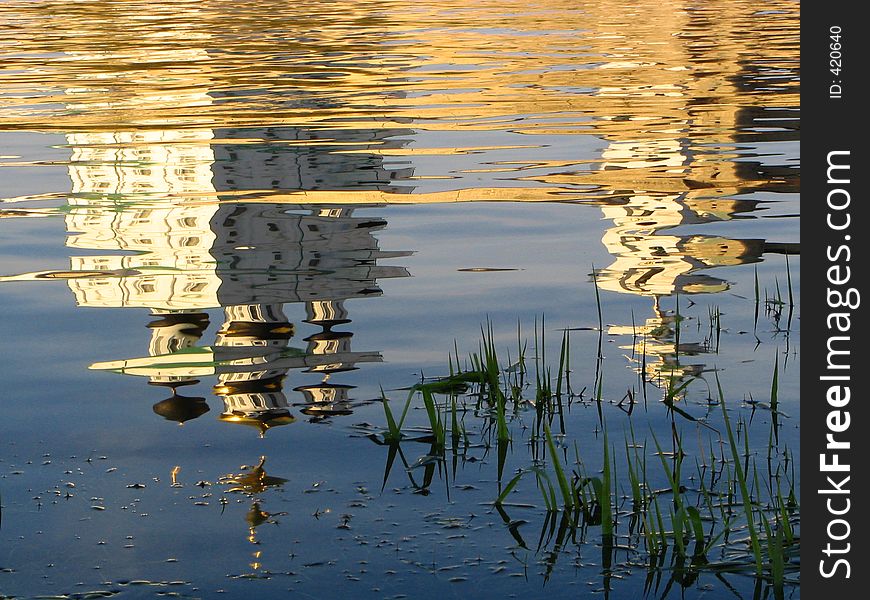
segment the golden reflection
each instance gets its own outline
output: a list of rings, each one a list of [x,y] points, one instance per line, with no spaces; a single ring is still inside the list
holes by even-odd
[[[245,515],[245,521],[248,526],[248,533],[247,540],[252,544],[259,546],[260,542],[257,537],[257,528],[266,523],[276,523],[274,517],[282,515],[286,513],[269,513],[264,510],[262,496],[269,488],[281,488],[288,480],[283,478],[267,475],[265,468],[266,457],[262,456],[256,466],[241,467],[246,471],[238,474],[228,474],[221,477],[218,482],[223,485],[229,486],[225,493],[242,494],[250,500],[250,506]],[[262,551],[258,549],[252,553],[252,559],[250,566],[255,573],[262,569]]]
[[[210,412],[207,400],[190,392],[205,380],[222,405],[219,420],[248,426],[263,436],[268,430],[294,422],[293,408],[315,421],[348,414],[354,410],[353,386],[339,382],[342,373],[382,359],[377,351],[354,351],[347,300],[378,296],[380,279],[408,276],[405,268],[384,263],[409,253],[381,250],[375,234],[387,225],[375,209],[380,205],[492,201],[592,203],[603,212],[603,243],[613,261],[595,274],[602,290],[649,297],[653,313],[640,325],[612,325],[609,333],[633,340],[620,346],[645,379],[665,388],[705,373],[704,355],[716,349],[711,336],[701,341],[681,340],[679,314],[661,308],[666,297],[726,291],[730,283],[710,269],[759,262],[766,252],[796,252],[797,246],[715,232],[712,225],[757,218],[772,196],[797,194],[800,177],[788,158],[799,135],[799,5],[791,0],[722,0],[642,0],[626,4],[606,0],[492,0],[410,3],[405,0],[257,0],[112,0],[7,0],[0,7],[0,130],[61,133],[65,159],[26,162],[13,155],[0,155],[0,174],[5,167],[66,169],[68,188],[30,193],[0,190],[0,218],[51,217],[64,220],[70,267],[0,277],[0,281],[63,280],[81,307],[148,309],[150,339],[139,357],[99,361],[90,368],[143,377],[167,398],[152,404],[155,415],[183,425]],[[228,494],[242,495],[253,574],[264,571],[258,529],[284,513],[269,512],[265,496],[288,481],[266,473],[266,457],[218,480]],[[437,465],[424,463],[422,485],[406,470],[414,489],[426,494]],[[306,319],[291,323],[292,306],[304,307]],[[171,485],[180,486],[178,465],[171,470]]]
[[[260,189],[326,193],[334,203],[340,190],[400,194],[413,190],[413,186],[397,187],[394,182],[412,176],[412,168],[384,164],[383,158],[364,149],[376,146],[384,150],[401,148],[408,130],[347,128],[329,133],[310,127],[275,127],[272,119],[244,129],[235,119],[209,118],[246,95],[226,88],[225,62],[215,55],[212,4],[200,4],[183,18],[191,18],[192,31],[164,20],[142,21],[141,14],[170,15],[151,3],[120,2],[107,13],[99,3],[84,2],[53,8],[74,17],[88,6],[87,25],[62,47],[62,56],[47,67],[61,78],[62,115],[49,111],[62,121],[71,155],[67,167],[72,186],[62,210],[68,232],[67,247],[88,253],[70,256],[70,270],[29,273],[4,279],[64,279],[82,307],[147,307],[153,315],[148,356],[95,363],[92,368],[148,377],[150,384],[169,388],[172,396],[154,405],[154,413],[182,424],[210,410],[203,398],[182,396],[177,390],[209,376],[217,379],[211,391],[223,401],[222,421],[252,426],[260,432],[295,421],[283,388],[290,369],[319,374],[324,382],[300,387],[314,416],[349,413],[348,387],[326,382],[330,375],[381,358],[377,352],[353,352],[349,332],[332,332],[332,325],[349,323],[343,301],[379,294],[378,278],[407,276],[403,267],[377,265],[379,260],[408,254],[381,251],[373,234],[387,224],[379,218],[353,215],[360,206],[250,202],[249,193]],[[324,330],[306,338],[307,350],[289,346],[296,329],[283,312],[285,303],[305,303],[310,323]],[[211,345],[200,345],[214,308],[223,308],[224,317]],[[145,27],[144,42],[126,37],[123,23]],[[110,28],[108,42],[92,45],[92,40]],[[59,25],[59,37],[71,33]],[[31,17],[35,7],[22,7]],[[248,56],[244,68],[254,67]]]
[[[695,235],[669,235],[663,232],[681,225],[699,224],[736,218],[742,213],[758,210],[757,202],[726,199],[717,201],[697,201],[683,195],[671,196],[633,195],[626,202],[602,207],[605,217],[613,221],[614,226],[606,230],[602,240],[609,252],[615,259],[613,263],[599,272],[599,283],[602,288],[614,291],[656,297],[678,294],[713,293],[728,289],[727,282],[696,271],[719,266],[746,264],[759,261],[765,249],[765,241],[756,239],[738,240],[717,236]]]
[[[226,475],[220,478],[220,483],[231,486],[227,491],[230,493],[240,493],[251,497],[255,497],[261,494],[271,487],[275,487],[283,485],[287,480],[279,477],[269,476],[266,472],[265,467],[266,457],[260,457],[258,464],[251,467],[242,467],[248,470],[239,474],[232,474]]]
[[[623,135],[609,135],[596,178],[612,189],[613,200],[601,202],[605,218],[614,222],[601,239],[616,261],[601,272],[600,283],[606,289],[657,297],[681,293],[710,293],[726,290],[728,283],[696,272],[714,266],[743,264],[760,260],[765,248],[765,240],[739,240],[707,235],[668,235],[663,232],[682,226],[730,220],[759,209],[759,201],[734,197],[750,191],[796,191],[794,172],[736,159],[740,156],[697,147],[695,140],[707,126],[715,128],[716,134],[706,139],[735,149],[741,135],[743,115],[752,109],[727,98],[746,100],[740,89],[747,63],[741,59],[741,51],[722,30],[738,33],[744,25],[742,7],[731,4],[712,20],[704,10],[685,10],[673,14],[680,36],[664,31],[657,38],[659,61],[669,58],[686,69],[660,69],[657,79],[634,87],[629,77],[617,88],[602,88],[597,94],[613,98],[635,98],[638,94],[657,101],[623,103],[625,114],[614,122],[628,127]],[[662,103],[681,116],[655,132],[639,132],[636,123],[660,119]],[[711,68],[710,76],[687,85],[684,72]],[[650,19],[654,14],[634,15]]]
[[[273,0],[262,2],[174,2],[170,5],[134,0],[105,3],[94,0],[71,3],[6,2],[5,13],[16,15],[16,52],[9,67],[33,73],[46,88],[36,104],[25,106],[14,96],[3,101],[4,124],[27,117],[27,124],[60,130],[114,128],[119,119],[141,126],[196,122],[212,128],[325,123],[331,128],[353,121],[362,127],[395,127],[413,118],[429,127],[498,129],[516,115],[551,114],[554,118],[520,124],[523,128],[587,126],[586,115],[614,116],[631,103],[657,106],[657,123],[640,122],[642,128],[662,128],[673,105],[679,107],[694,87],[716,101],[695,111],[704,128],[719,129],[719,113],[735,107],[716,93],[752,52],[772,58],[761,64],[771,70],[796,65],[797,7],[784,0],[768,3],[769,14],[758,13],[755,3],[718,0],[699,4],[678,0],[635,3],[630,10],[614,11],[611,2],[576,3],[565,0],[545,0],[532,12],[519,0],[477,2],[473,11],[457,0],[411,7],[397,0],[354,2],[316,1],[293,5]],[[771,78],[770,88],[797,97],[797,81]],[[194,89],[206,82],[216,102],[204,105]],[[52,17],[52,36],[40,35],[47,15]],[[69,110],[68,94],[86,111]],[[45,60],[50,52],[63,53],[64,60]],[[149,102],[130,104],[127,99],[138,96]],[[33,84],[17,79],[16,90]],[[149,75],[163,73],[159,86]],[[227,11],[232,9],[232,28],[228,28]]]
[[[177,480],[178,475],[181,470],[181,466],[174,466],[170,473],[171,477],[171,485],[174,487],[180,485]]]
[[[0,217],[63,215],[74,255],[69,268],[0,278],[0,280],[64,279],[81,306],[148,307],[154,316],[149,357],[98,363],[93,367],[144,376],[173,392],[153,410],[180,423],[206,412],[201,398],[180,396],[176,389],[208,375],[218,378],[213,391],[225,401],[221,419],[266,429],[292,420],[282,385],[291,368],[322,374],[323,382],[294,388],[306,397],[306,413],[316,418],[350,411],[349,387],[330,381],[331,375],[380,356],[350,351],[350,333],[333,331],[317,311],[344,313],[343,300],[378,293],[377,279],[407,275],[404,269],[376,264],[401,253],[382,252],[372,234],[383,221],[353,215],[353,210],[388,203],[492,201],[583,201],[597,203],[610,223],[601,239],[614,261],[598,273],[602,289],[654,298],[653,328],[666,324],[657,302],[668,295],[724,292],[730,284],[703,271],[760,261],[766,251],[796,251],[796,246],[679,229],[750,217],[763,208],[759,194],[796,194],[799,174],[785,159],[763,159],[764,144],[797,141],[799,94],[798,6],[787,0],[772,0],[762,12],[753,1],[644,0],[616,12],[611,1],[542,0],[532,11],[526,2],[483,0],[470,9],[457,0],[419,6],[393,0],[353,2],[174,2],[169,5],[135,0],[32,3],[14,0],[0,5],[0,16],[16,26],[1,34],[0,129],[64,132],[71,190],[6,198]],[[281,307],[305,302],[309,322],[324,328],[302,350],[287,345],[293,331]],[[212,308],[224,308],[224,321],[211,346],[199,346]]]
[[[751,172],[742,161],[742,143],[797,139],[799,6],[787,0],[772,0],[762,13],[750,0],[695,3],[684,0],[643,1],[615,12],[610,1],[543,0],[532,11],[526,2],[485,0],[471,7],[457,0],[417,6],[394,0],[355,2],[174,2],[169,5],[136,0],[33,3],[13,0],[0,10],[16,27],[0,37],[0,49],[8,55],[0,76],[0,129],[59,131],[68,134],[75,154],[98,138],[119,160],[94,157],[97,165],[116,165],[121,158],[149,162],[144,168],[187,168],[193,179],[228,131],[242,144],[321,149],[321,154],[375,153],[396,163],[416,164],[417,156],[480,156],[450,173],[449,184],[439,177],[397,177],[398,187],[419,197],[409,198],[392,189],[338,188],[236,184],[228,189],[253,195],[247,200],[299,203],[445,202],[486,200],[593,200],[628,190],[670,194],[704,187],[711,196],[731,195],[749,189],[787,189],[794,173]],[[613,151],[617,146],[681,146],[691,162],[630,165],[612,155],[606,167],[594,164],[601,140]],[[216,201],[208,190],[164,187],[144,193],[145,199]],[[271,136],[264,128],[315,132],[311,137],[294,140]],[[400,131],[419,143],[391,146],[385,133]],[[184,161],[171,155],[173,144],[191,144]],[[366,131],[369,135],[350,144],[343,132]],[[44,36],[44,22],[50,16],[53,35]],[[148,157],[135,155],[147,137]]]
[[[657,64],[670,63],[670,67],[657,69],[655,78],[624,77],[618,85],[599,88],[595,95],[608,98],[620,112],[609,118],[608,134],[594,178],[610,190],[612,199],[600,202],[605,219],[613,222],[601,239],[615,261],[597,273],[598,285],[607,290],[653,297],[653,315],[643,326],[611,326],[611,335],[632,335],[631,356],[647,380],[675,390],[685,378],[702,374],[706,366],[687,359],[711,350],[709,343],[687,343],[678,337],[680,314],[662,311],[659,298],[676,295],[723,292],[729,288],[728,281],[700,272],[714,267],[739,265],[760,261],[764,252],[797,252],[797,245],[767,243],[764,239],[734,239],[724,236],[693,233],[680,234],[678,228],[744,218],[765,207],[757,199],[740,197],[757,191],[796,193],[798,171],[747,160],[738,153],[740,141],[764,141],[763,127],[752,127],[764,114],[745,93],[753,86],[765,86],[751,71],[754,65],[743,57],[748,49],[732,43],[751,27],[743,5],[691,7],[682,3],[663,2],[619,17],[644,31],[643,18],[657,24],[664,19],[658,11],[681,8],[671,13],[669,27],[633,41],[622,37],[626,46],[625,63],[601,65],[608,69],[636,68],[642,74]],[[581,180],[581,175],[560,174],[547,180],[562,185]],[[780,97],[791,107],[798,105],[792,91],[782,87]],[[788,124],[776,133],[779,139],[796,139]],[[635,50],[650,45],[644,57]]]
[[[678,389],[682,383],[691,378],[701,376],[707,369],[705,364],[697,362],[697,356],[716,351],[712,335],[701,342],[682,340],[677,332],[682,316],[673,311],[662,310],[656,298],[653,307],[653,316],[647,319],[643,325],[612,325],[608,327],[608,334],[632,338],[632,344],[620,345],[620,349],[628,351],[627,357],[646,381],[665,391]]]

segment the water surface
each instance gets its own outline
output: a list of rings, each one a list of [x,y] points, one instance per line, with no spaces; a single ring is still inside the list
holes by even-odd
[[[756,598],[773,593],[749,574],[708,571],[675,582],[673,564],[652,570],[622,529],[609,566],[595,524],[563,541],[547,535],[547,512],[532,478],[520,481],[505,518],[491,504],[516,470],[548,462],[528,440],[535,409],[521,402],[509,419],[513,442],[499,470],[488,412],[468,404],[465,450],[434,461],[429,443],[402,442],[403,465],[378,440],[386,426],[381,389],[399,412],[410,385],[448,372],[448,355],[478,352],[481,325],[490,322],[501,353],[517,358],[517,323],[531,350],[536,328],[546,336],[537,358],[557,360],[562,330],[571,329],[571,385],[556,433],[566,461],[578,452],[590,472],[601,469],[603,417],[618,451],[631,430],[648,441],[642,452],[659,468],[650,430],[667,446],[675,427],[686,442],[687,473],[724,446],[716,378],[726,393],[734,422],[744,418],[753,456],[766,457],[774,429],[777,456],[797,452],[800,291],[798,244],[799,133],[798,4],[794,2],[538,2],[306,2],[11,2],[0,4],[0,283],[3,378],[0,465],[0,594],[16,597],[100,593],[130,597],[284,596],[289,589],[308,597],[497,597],[528,594]],[[409,438],[426,431],[427,417],[417,396],[406,425]],[[718,544],[711,558],[725,563],[746,548],[740,540]],[[630,514],[628,475],[618,470],[618,513]],[[661,399],[686,381],[677,406],[694,421],[670,412]],[[777,372],[778,410],[770,411],[772,373]],[[800,597],[791,573],[783,594]],[[591,401],[600,383],[603,413]],[[668,485],[657,469],[651,485]]]

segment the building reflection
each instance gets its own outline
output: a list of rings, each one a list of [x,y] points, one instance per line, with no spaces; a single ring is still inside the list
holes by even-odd
[[[245,516],[245,521],[248,527],[247,541],[257,547],[252,553],[252,559],[249,565],[255,574],[262,569],[263,554],[259,547],[260,543],[257,536],[257,529],[265,523],[275,523],[274,517],[280,516],[285,513],[270,513],[265,510],[263,496],[267,491],[273,488],[280,488],[289,480],[267,474],[265,469],[266,457],[262,456],[256,466],[243,466],[244,472],[235,474],[227,474],[218,479],[218,483],[227,487],[226,494],[242,494],[250,504]]]
[[[408,254],[380,250],[375,233],[387,225],[381,218],[353,214],[370,206],[333,204],[301,205],[224,201],[222,193],[268,187],[302,190],[328,187],[340,199],[342,189],[383,189],[399,174],[378,167],[377,159],[365,154],[337,154],[325,151],[288,152],[272,144],[254,145],[230,142],[237,132],[220,131],[225,143],[214,145],[210,130],[73,134],[67,138],[74,151],[69,170],[73,186],[66,222],[68,247],[92,253],[71,258],[70,270],[27,274],[17,279],[64,279],[81,307],[150,308],[148,357],[97,363],[92,368],[148,377],[150,383],[171,389],[171,396],[153,406],[155,413],[182,424],[209,411],[204,399],[184,396],[177,391],[206,377],[216,377],[213,392],[223,400],[222,421],[251,425],[261,432],[293,421],[283,383],[290,369],[320,374],[323,383],[298,387],[305,399],[305,412],[317,417],[349,413],[351,387],[328,382],[330,375],[355,368],[355,364],[381,360],[377,352],[354,352],[351,347],[352,332],[333,329],[350,323],[345,301],[380,294],[378,279],[407,276],[403,267],[379,265],[379,261]],[[304,304],[308,323],[321,330],[305,338],[306,349],[288,345],[296,330],[283,311],[286,303]],[[285,129],[244,132],[264,138],[311,139],[311,133]],[[211,321],[208,309],[223,308],[223,319],[210,345],[199,345]],[[371,137],[367,132],[348,132],[348,144]],[[379,132],[383,145],[391,145],[389,132]],[[169,192],[171,201],[159,199]]]
[[[599,88],[597,96],[611,99],[598,127],[606,144],[591,176],[606,195],[600,202],[604,218],[610,222],[601,239],[614,262],[596,272],[597,285],[609,291],[650,297],[653,314],[642,324],[612,325],[608,333],[633,337],[626,347],[646,379],[666,387],[701,374],[707,368],[700,356],[716,348],[708,339],[688,341],[685,329],[680,336],[680,314],[662,308],[662,299],[697,294],[711,294],[729,290],[730,282],[710,272],[718,267],[750,264],[761,261],[765,252],[796,253],[799,245],[696,232],[714,223],[753,218],[766,207],[758,192],[796,194],[799,188],[799,172],[786,166],[769,164],[741,155],[739,142],[777,142],[798,140],[797,124],[767,111],[745,92],[770,84],[741,55],[746,46],[734,43],[751,17],[740,6],[717,7],[715,20],[704,7],[687,8],[680,2],[646,6],[633,16],[640,31],[649,28],[648,23],[668,22],[673,25],[657,33],[651,30],[642,36],[644,44],[625,48],[620,61],[602,64],[601,69],[641,68],[646,76],[641,80],[629,75],[613,85]],[[673,66],[667,69],[653,69],[644,45],[655,45],[655,61]],[[780,90],[786,105],[797,106],[794,89],[785,85]],[[739,97],[745,100],[743,104],[725,100]],[[776,126],[759,127],[762,122]]]
[[[378,279],[408,275],[403,267],[378,265],[381,260],[403,256],[408,253],[381,251],[374,233],[387,225],[382,219],[353,214],[367,206],[274,204],[223,200],[225,193],[264,188],[333,190],[338,200],[343,189],[388,189],[399,174],[379,167],[378,159],[363,153],[339,154],[311,147],[289,151],[274,140],[312,140],[317,134],[291,129],[261,130],[141,134],[77,134],[69,140],[74,144],[72,208],[66,218],[69,247],[108,253],[71,257],[71,270],[63,275],[81,307],[149,307],[151,339],[146,357],[96,363],[92,368],[148,377],[150,383],[171,388],[172,396],[154,405],[154,412],[181,423],[206,413],[207,406],[201,399],[184,397],[176,390],[206,377],[215,377],[213,393],[224,401],[220,420],[253,426],[261,433],[293,421],[284,381],[291,369],[320,374],[323,382],[298,388],[305,398],[305,412],[317,417],[350,412],[349,387],[328,382],[332,374],[355,368],[355,364],[381,360],[377,352],[354,352],[351,347],[352,332],[332,329],[350,323],[345,301],[379,294]],[[308,323],[322,330],[305,338],[306,349],[288,345],[296,330],[283,311],[286,303],[304,303]],[[210,345],[199,345],[211,321],[207,309],[223,308],[223,319]],[[391,132],[349,132],[342,139],[354,147],[359,140],[381,135],[381,145],[391,145]],[[235,137],[269,140],[261,144],[233,143]],[[154,199],[171,190],[171,202]],[[204,143],[218,135],[223,143]]]
[[[441,21],[437,6],[407,13],[348,2],[336,13],[329,2],[290,8],[276,1],[236,7],[231,51],[227,44],[226,6],[204,3],[180,15],[166,7],[131,2],[108,11],[102,2],[64,5],[56,36],[24,36],[21,41],[70,59],[35,65],[57,92],[43,112],[29,117],[35,126],[68,132],[72,189],[65,208],[70,248],[103,254],[72,257],[70,271],[30,274],[35,278],[65,278],[81,306],[147,307],[154,313],[149,357],[100,363],[98,367],[145,375],[173,393],[154,410],[181,423],[204,411],[202,402],[178,392],[199,377],[216,376],[215,390],[226,402],[224,418],[265,428],[288,419],[284,380],[291,367],[321,373],[322,383],[292,388],[307,399],[305,412],[314,417],[345,414],[352,406],[349,389],[330,377],[377,354],[354,354],[337,321],[305,339],[308,365],[290,367],[292,326],[282,312],[285,303],[304,303],[308,315],[346,312],[344,301],[377,293],[378,279],[404,275],[404,269],[377,264],[398,254],[380,251],[373,234],[384,223],[352,214],[380,202],[452,202],[470,200],[597,201],[610,224],[601,239],[614,261],[598,273],[601,288],[652,298],[651,332],[668,329],[660,299],[673,295],[724,292],[729,284],[710,270],[760,261],[764,252],[794,249],[762,240],[680,232],[678,228],[749,217],[763,208],[757,193],[797,192],[797,170],[763,161],[740,145],[797,141],[797,48],[782,36],[758,35],[774,25],[797,25],[739,3],[666,0],[616,12],[606,1],[585,5],[581,55],[573,31],[564,32],[563,2],[530,21],[494,13],[495,25],[470,36],[450,27],[419,28],[419,19]],[[524,134],[528,157],[485,161],[486,169],[447,169],[457,184],[420,184],[422,193],[411,196],[415,148],[405,147],[418,130],[445,133],[486,131],[494,149],[519,148],[507,133]],[[539,150],[569,134],[595,137],[603,147],[592,161],[571,153],[557,159]],[[474,77],[444,75],[470,65],[468,51],[483,42],[499,52],[473,59]],[[213,344],[201,347],[213,308],[225,310]],[[434,148],[446,154],[471,150],[481,141],[472,133],[454,148]],[[156,17],[143,28],[141,12]],[[479,171],[504,174],[488,180]]]
[[[596,272],[597,283],[603,290],[645,296],[652,300],[652,314],[643,325],[615,325],[610,327],[609,334],[632,336],[633,344],[621,347],[629,351],[647,380],[665,387],[677,385],[687,378],[700,375],[707,367],[697,358],[711,350],[710,344],[699,341],[680,340],[677,331],[681,317],[675,310],[667,311],[660,306],[663,298],[724,292],[730,288],[730,282],[707,272],[718,267],[744,265],[761,261],[765,252],[797,253],[797,244],[770,243],[763,239],[732,238],[724,236],[699,233],[679,233],[681,228],[755,217],[753,213],[765,209],[758,199],[727,195],[712,185],[697,184],[697,189],[678,189],[674,191],[624,190],[612,192],[613,200],[600,202],[604,217],[612,223],[603,233],[602,242],[613,259],[612,263]],[[602,173],[617,169],[627,183],[631,179],[625,172],[635,168],[647,172],[657,169],[676,175],[688,176],[692,167],[692,156],[680,139],[669,141],[634,143],[613,142],[602,153]],[[740,167],[734,167],[733,177],[737,180]]]
[[[305,413],[314,418],[347,414],[352,409],[352,386],[330,381],[334,375],[382,358],[377,351],[354,351],[346,301],[380,295],[379,279],[408,276],[406,269],[380,263],[409,253],[382,251],[375,234],[387,225],[361,198],[385,193],[395,196],[414,190],[396,183],[413,175],[400,161],[387,166],[381,153],[405,146],[411,130],[391,127],[323,129],[311,126],[231,125],[234,119],[209,119],[248,96],[227,85],[232,79],[214,50],[213,29],[191,33],[179,29],[161,33],[152,47],[141,48],[118,35],[106,46],[72,43],[64,48],[65,57],[81,67],[65,88],[64,103],[68,113],[127,115],[67,133],[71,188],[64,211],[68,247],[75,250],[68,270],[33,273],[4,279],[64,279],[81,307],[149,308],[151,314],[148,356],[95,363],[91,368],[146,377],[150,384],[168,389],[169,396],[153,405],[154,413],[181,424],[209,411],[205,399],[185,394],[184,389],[208,378],[214,381],[212,392],[224,402],[220,420],[252,426],[260,432],[294,421],[285,381],[292,370],[318,375],[319,383],[295,386]],[[284,312],[287,304],[304,305],[306,327],[316,328],[300,349],[290,344],[296,329]],[[101,19],[99,11],[88,21],[99,29],[118,26]],[[223,312],[214,335],[207,335],[216,308]],[[354,44],[361,55],[378,47],[375,38],[367,45]],[[369,84],[370,77],[350,74],[348,83]],[[248,77],[254,64],[246,62],[240,74]],[[119,65],[110,72],[93,73],[109,64]],[[134,65],[137,58],[148,64],[144,70]]]
[[[65,279],[81,307],[149,307],[151,339],[146,357],[96,363],[92,368],[148,377],[150,383],[172,389],[172,396],[154,406],[155,412],[180,423],[207,412],[201,399],[183,397],[177,390],[208,376],[217,378],[212,391],[224,401],[221,420],[254,426],[261,432],[293,421],[284,388],[285,377],[294,369],[323,376],[320,384],[299,387],[306,400],[306,412],[315,416],[348,414],[351,404],[347,393],[353,388],[328,382],[330,375],[355,368],[355,364],[381,360],[378,352],[355,352],[351,347],[352,332],[334,329],[350,323],[345,301],[380,294],[378,279],[408,275],[404,268],[377,264],[380,260],[407,254],[381,251],[374,233],[386,225],[381,219],[354,216],[359,207],[208,203],[203,205],[136,208],[119,211],[110,218],[100,208],[89,207],[68,216],[68,230],[87,232],[69,237],[73,247],[105,250],[138,250],[138,254],[76,257]],[[306,348],[294,348],[289,343],[296,330],[283,311],[286,303],[304,304],[308,323],[321,330],[305,338]],[[223,308],[223,319],[210,345],[199,345],[211,321],[207,309]]]

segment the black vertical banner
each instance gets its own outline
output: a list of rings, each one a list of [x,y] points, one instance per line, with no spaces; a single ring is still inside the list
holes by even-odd
[[[802,122],[801,149],[801,272],[802,290],[801,355],[801,587],[807,599],[830,598],[849,600],[867,597],[868,509],[870,498],[870,425],[866,399],[868,373],[863,365],[869,295],[865,282],[870,262],[866,245],[870,220],[866,207],[866,180],[870,175],[863,140],[867,127],[867,116],[858,112],[869,104],[866,89],[868,24],[859,15],[860,2],[812,0],[801,4],[801,100]]]

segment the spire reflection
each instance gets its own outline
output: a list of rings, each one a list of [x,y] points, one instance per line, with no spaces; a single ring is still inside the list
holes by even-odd
[[[219,484],[228,486],[225,493],[230,494],[240,494],[246,497],[250,503],[248,510],[245,515],[245,521],[248,527],[247,541],[256,546],[260,545],[257,535],[257,529],[265,523],[276,523],[274,517],[282,515],[286,513],[268,513],[263,507],[265,503],[262,497],[269,489],[282,487],[288,480],[283,478],[268,475],[265,469],[266,457],[262,456],[256,466],[243,466],[244,472],[236,474],[228,474],[223,476],[218,480]],[[252,552],[252,559],[249,565],[255,574],[262,570],[263,551],[258,548]]]

